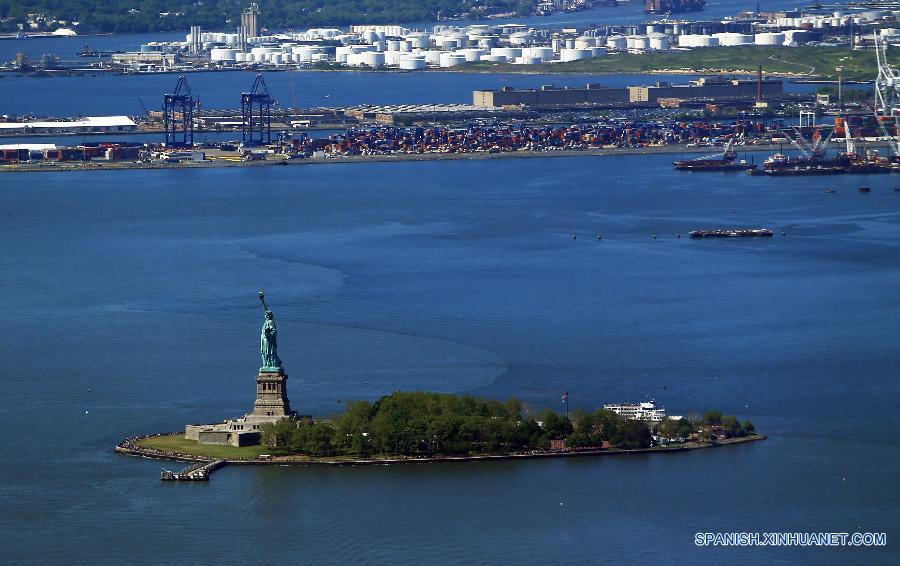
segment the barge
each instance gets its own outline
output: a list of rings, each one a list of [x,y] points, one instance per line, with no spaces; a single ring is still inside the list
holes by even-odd
[[[763,228],[757,229],[723,229],[701,230],[694,230],[689,233],[691,238],[724,238],[747,237],[773,237],[773,231]]]

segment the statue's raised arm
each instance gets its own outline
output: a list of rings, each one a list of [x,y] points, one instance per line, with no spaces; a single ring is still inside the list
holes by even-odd
[[[269,310],[264,299],[264,292],[260,291],[258,294],[264,313],[264,321],[260,335],[260,350],[262,361],[262,370],[277,371],[282,369],[282,363],[277,353],[277,331],[272,311]]]

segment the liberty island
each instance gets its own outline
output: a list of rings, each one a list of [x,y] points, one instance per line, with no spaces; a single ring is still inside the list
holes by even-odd
[[[259,337],[261,364],[256,379],[256,398],[250,413],[215,424],[188,424],[183,432],[130,438],[116,446],[119,453],[198,462],[180,474],[164,471],[161,479],[208,480],[209,473],[228,462],[347,465],[352,464],[468,461],[686,451],[765,439],[751,423],[710,410],[700,417],[665,416],[665,409],[634,412],[635,405],[621,404],[607,405],[591,413],[577,409],[569,419],[568,392],[562,397],[567,406],[564,417],[549,409],[531,415],[514,397],[504,402],[468,396],[422,392],[395,392],[374,402],[349,400],[344,413],[327,420],[298,415],[291,408],[287,393],[287,379],[278,350],[278,330],[262,290],[257,294],[264,314]]]

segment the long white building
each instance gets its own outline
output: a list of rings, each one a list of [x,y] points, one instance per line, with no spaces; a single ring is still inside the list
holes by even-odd
[[[630,404],[626,403],[620,404],[610,404],[604,405],[604,409],[612,411],[621,416],[627,419],[636,420],[645,420],[653,422],[661,422],[666,416],[666,410],[662,407],[657,407],[654,401],[649,401],[636,404]]]

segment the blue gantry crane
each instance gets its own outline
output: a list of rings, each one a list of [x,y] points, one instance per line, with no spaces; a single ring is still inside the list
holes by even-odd
[[[271,106],[277,103],[271,95],[261,74],[258,74],[250,91],[241,94],[242,121],[242,141],[245,146],[256,146],[271,143]]]
[[[173,94],[164,94],[164,103],[163,116],[165,132],[165,146],[170,147],[193,147],[193,136],[194,132],[193,113],[196,102],[183,74],[179,78]]]

